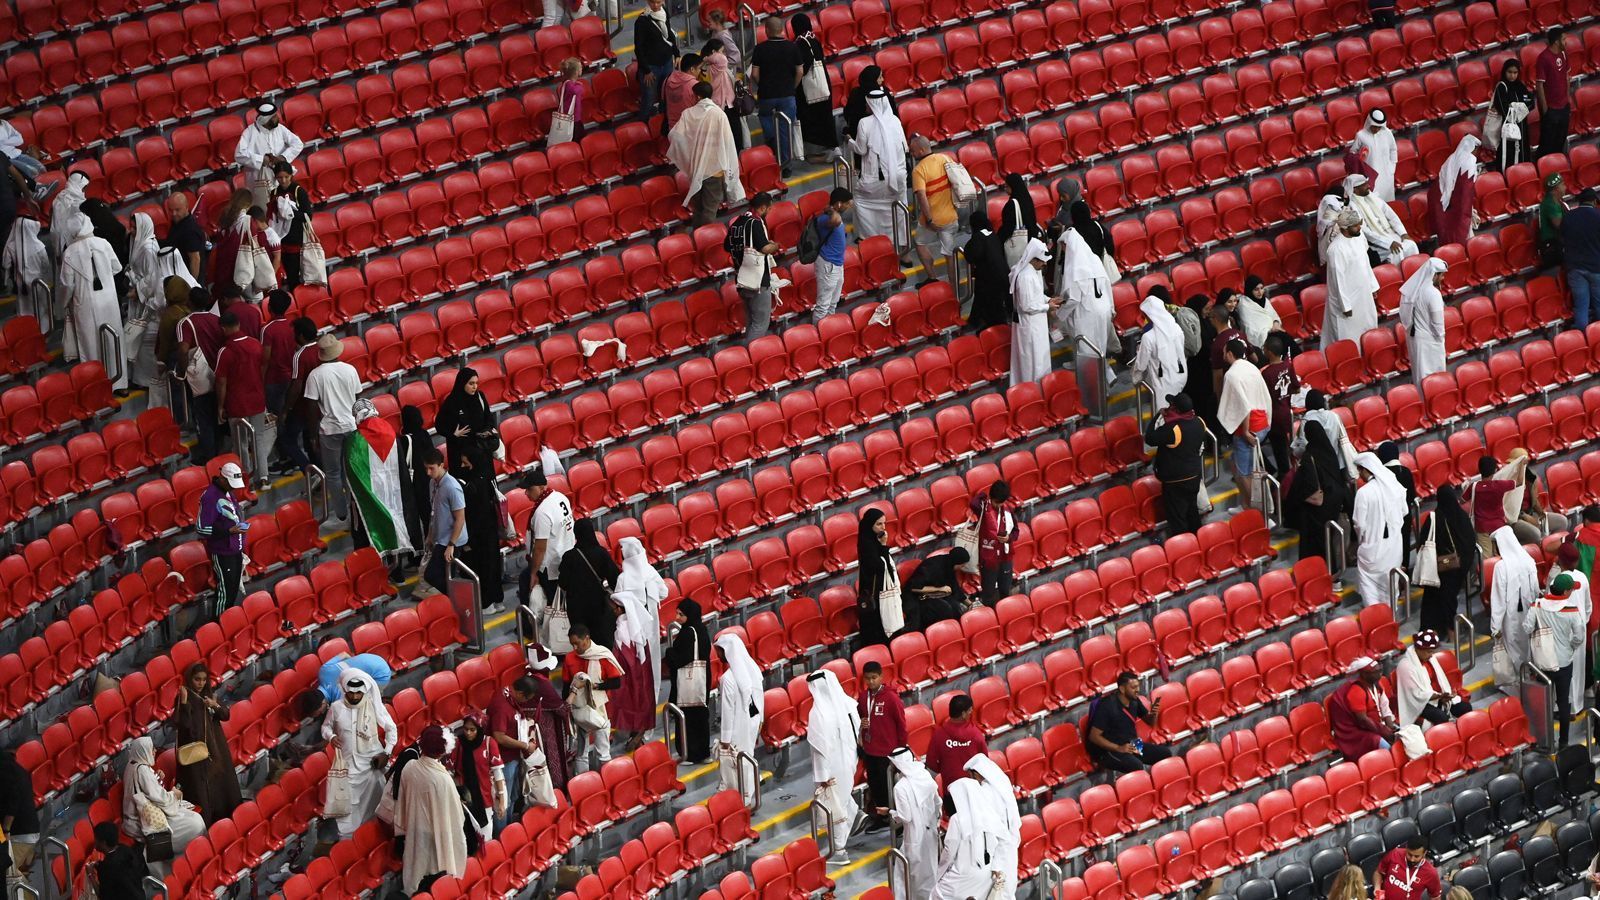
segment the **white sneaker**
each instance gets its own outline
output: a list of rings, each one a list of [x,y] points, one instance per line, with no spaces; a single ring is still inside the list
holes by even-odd
[[[847,853],[841,850],[828,858],[827,862],[829,866],[838,867],[846,865],[850,863],[850,859]]]

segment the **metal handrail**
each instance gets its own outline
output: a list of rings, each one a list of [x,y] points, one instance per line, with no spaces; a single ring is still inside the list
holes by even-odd
[[[473,604],[471,618],[474,624],[472,629],[463,627],[462,631],[468,635],[469,642],[463,649],[475,654],[483,652],[486,647],[484,620],[482,613],[483,604],[482,583],[477,574],[458,557],[453,557],[450,561],[453,567],[463,572],[473,585]]]
[[[891,846],[888,850],[888,882],[893,896],[902,900],[910,900],[910,883],[909,860],[905,853]],[[895,882],[897,870],[900,874],[900,890],[895,889]]]
[[[331,500],[328,489],[326,475],[316,464],[310,464],[307,469],[304,481],[307,501],[314,519],[319,522],[325,521],[329,517]],[[314,491],[312,487],[313,476],[317,482],[319,489]],[[321,496],[321,506],[319,511],[316,499],[318,492]]]
[[[35,278],[27,286],[28,290],[26,291],[33,314],[39,322],[41,334],[47,337],[52,333],[55,323],[54,293],[52,286],[42,278]]]
[[[1469,659],[1463,671],[1469,670],[1476,666],[1477,652],[1476,629],[1470,617],[1457,612],[1456,617],[1457,626],[1455,650],[1458,664],[1464,655]],[[1467,653],[1463,654],[1461,650],[1461,628],[1464,624],[1468,637],[1466,643]]]
[[[248,419],[236,418],[230,420],[232,436],[235,446],[236,453],[249,477],[252,482],[264,477],[264,470],[256,453],[255,429]]]
[[[823,855],[828,859],[838,854],[838,845],[832,826],[833,818],[831,812],[819,797],[814,797],[808,810],[811,837],[813,841],[821,845],[821,837],[826,836],[827,853]],[[825,817],[825,828],[819,829],[818,821],[819,813]]]
[[[793,146],[793,137],[796,131],[797,123],[781,110],[774,110],[775,121],[778,126],[778,134],[774,135],[775,149],[775,156],[781,165],[785,164],[785,152],[789,153],[787,162],[792,163],[798,157],[802,157],[803,153],[795,153]]]
[[[663,732],[664,737],[669,746],[675,743],[679,746],[679,759],[688,759],[689,754],[688,749],[687,723],[686,716],[682,708],[673,703],[667,702],[664,709]],[[675,732],[672,727],[675,722],[677,727]]]
[[[737,38],[741,52],[741,63],[747,67],[754,47],[756,23],[756,15],[753,7],[748,4],[740,3],[735,10],[735,20],[733,24],[739,31]],[[748,21],[748,28],[743,26]]]
[[[15,885],[15,894],[12,896],[20,897],[23,892],[31,895],[34,900],[39,900],[40,896],[39,891],[30,885],[24,882],[20,882]],[[12,900],[9,896],[6,900]],[[46,880],[48,881],[48,875]]]
[[[738,786],[742,797],[748,793],[752,798],[750,809],[751,814],[758,812],[762,805],[762,787],[759,767],[754,756],[746,751],[739,750],[736,757],[737,775]],[[753,792],[747,792],[745,778],[746,764],[747,762],[754,781]]]
[[[597,11],[608,34],[614,37],[622,31],[624,21],[620,2],[607,3],[602,0]],[[614,16],[608,13],[615,12]]]
[[[1038,868],[1038,874],[1044,885],[1044,900],[1056,900],[1057,895],[1064,880],[1064,875],[1060,867],[1053,861],[1047,859],[1041,861]]]
[[[126,370],[126,360],[122,344],[123,336],[119,330],[103,322],[98,329],[98,340],[102,365],[108,369],[108,380],[114,384],[121,381]],[[116,367],[113,375],[107,364],[109,360],[115,360]]]
[[[1337,581],[1348,567],[1348,556],[1347,537],[1344,527],[1336,521],[1330,520],[1325,524],[1325,551],[1330,571]],[[1338,566],[1334,567],[1331,562],[1335,548],[1337,552]]]
[[[957,294],[958,301],[964,298],[962,286],[966,278],[967,265],[964,254],[957,248],[945,256],[948,281]],[[970,296],[970,290],[966,293]]]
[[[1540,746],[1547,748],[1553,744],[1555,724],[1554,720],[1555,712],[1553,683],[1549,676],[1530,662],[1523,662],[1522,667],[1522,680],[1526,682],[1531,680],[1543,683],[1545,687],[1542,717],[1545,728],[1543,732],[1546,743]],[[1534,678],[1529,678],[1530,673]]]
[[[1109,387],[1110,374],[1105,349],[1087,335],[1076,335],[1075,339],[1078,343],[1085,344],[1094,351],[1093,356],[1097,360],[1098,376],[1097,381],[1099,385],[1094,404],[1090,409],[1090,417],[1103,422],[1108,417]],[[1082,356],[1074,347],[1075,359]]]
[[[1145,426],[1145,404],[1143,399],[1146,394],[1150,394],[1149,409],[1150,417],[1153,418],[1157,412],[1155,407],[1156,399],[1153,391],[1148,384],[1142,381],[1134,381],[1134,399],[1136,427],[1143,431]]]
[[[891,238],[898,256],[903,256],[910,251],[912,243],[912,223],[910,207],[900,199],[894,201],[891,213]],[[902,221],[904,230],[904,238],[902,241]]]
[[[1208,484],[1215,481],[1220,480],[1222,474],[1221,455],[1221,443],[1205,422],[1204,417],[1196,417],[1205,435],[1205,439],[1211,447],[1211,474],[1208,480]],[[1202,458],[1202,466],[1203,472],[1206,461],[1203,453]]]
[[[1392,609],[1395,621],[1400,622],[1405,621],[1405,616],[1401,612],[1402,605],[1410,609],[1411,581],[1409,574],[1401,567],[1394,567],[1389,570],[1388,577],[1388,584]]]
[[[854,168],[844,154],[840,154],[832,160],[832,182],[835,189],[842,187],[853,191],[855,187],[855,172]]]
[[[46,900],[51,900],[54,895],[54,887],[51,872],[49,848],[54,846],[60,849],[57,857],[63,861],[63,872],[67,873],[69,877],[72,870],[70,845],[57,838],[52,836],[45,838],[43,842],[45,850],[39,857],[46,874],[44,879]]]
[[[141,880],[145,885],[154,887],[154,888],[164,900],[168,896],[166,883],[160,879],[147,875]],[[155,894],[151,894],[151,900],[154,900]]]

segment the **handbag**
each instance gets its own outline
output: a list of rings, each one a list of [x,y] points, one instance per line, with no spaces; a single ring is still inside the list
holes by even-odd
[[[524,803],[554,808],[557,804],[553,782],[549,772],[547,755],[544,751],[542,733],[536,723],[531,730],[536,746],[532,752],[523,762],[522,784],[520,786]]]
[[[1251,499],[1250,508],[1257,509],[1269,520],[1275,518],[1277,512],[1269,483],[1259,440],[1252,448],[1253,460],[1253,468],[1249,477],[1251,485]]]
[[[1429,517],[1429,529],[1427,537],[1420,548],[1414,561],[1411,576],[1411,580],[1414,585],[1422,587],[1438,587],[1440,583],[1436,545],[1437,523],[1438,513]]]
[[[570,621],[562,593],[558,590],[545,608],[541,623],[541,642],[555,654],[564,655],[572,650],[569,634]]]
[[[607,716],[593,704],[592,698],[593,688],[586,680],[575,685],[573,693],[573,701],[569,704],[573,725],[585,732],[598,732],[610,729],[610,722]]]
[[[158,831],[160,832],[145,833],[143,837],[145,860],[149,862],[165,862],[173,859],[175,855],[171,830]]]
[[[130,318],[124,323],[123,332],[123,356],[127,361],[132,362],[138,357],[143,337],[149,327],[149,318]]]
[[[893,564],[889,562],[886,566],[886,580],[878,595],[878,610],[885,635],[892,636],[905,627],[906,623],[902,601],[901,587]]]
[[[702,707],[706,705],[708,697],[708,663],[698,658],[698,632],[691,629],[694,649],[692,661],[678,669],[675,674],[677,705],[681,707],[691,706]]]
[[[210,758],[208,745],[203,741],[192,741],[179,746],[177,750],[177,761],[179,765],[186,766],[206,761]]]
[[[1504,636],[1494,639],[1492,655],[1492,669],[1494,682],[1499,687],[1508,688],[1519,683],[1519,675],[1506,647]]]
[[[814,41],[809,41],[812,45],[812,62],[802,76],[800,85],[806,104],[817,103],[831,98],[826,69],[821,57],[820,48]]]
[[[308,221],[304,226],[304,242],[302,246],[300,265],[302,283],[309,285],[327,285],[327,272],[325,250]]]
[[[955,531],[955,547],[966,550],[968,554],[968,561],[958,566],[958,571],[970,573],[977,573],[979,569],[978,555],[979,551],[979,532],[977,526],[971,524],[962,526]]]
[[[237,286],[244,288],[252,286],[255,278],[255,264],[253,255],[254,239],[250,229],[246,226],[245,232],[235,256],[232,274],[232,282]]]
[[[568,100],[572,93],[567,89],[570,83],[562,85],[561,100],[557,110],[552,113],[551,127],[547,137],[547,147],[572,142],[574,138],[575,123],[573,114],[574,100]]]
[[[184,378],[193,393],[197,395],[209,394],[214,388],[214,374],[209,361],[197,346],[190,351],[190,356],[184,374]]]
[[[1013,199],[1008,204],[1017,207],[1016,220],[1019,224],[1018,228],[1005,238],[1003,242],[1003,250],[1008,267],[1015,266],[1017,261],[1021,259],[1030,239],[1030,235],[1025,227],[1020,227],[1021,213],[1020,201]]]
[[[351,812],[351,793],[349,763],[344,750],[340,749],[336,753],[326,777],[326,791],[323,812],[325,818],[343,818]]]

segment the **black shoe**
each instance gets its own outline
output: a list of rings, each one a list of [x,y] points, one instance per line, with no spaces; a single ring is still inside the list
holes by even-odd
[[[870,833],[886,830],[890,825],[888,818],[878,817],[871,817],[865,830]]]

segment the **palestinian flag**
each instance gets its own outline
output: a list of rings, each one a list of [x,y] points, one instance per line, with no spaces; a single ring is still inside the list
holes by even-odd
[[[373,548],[381,553],[412,551],[403,517],[403,495],[399,471],[396,435],[391,425],[378,415],[360,421],[346,443],[345,462],[348,483],[359,522]]]

